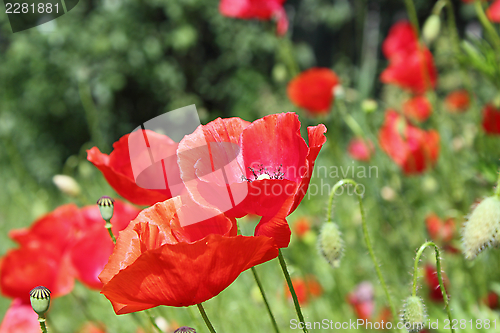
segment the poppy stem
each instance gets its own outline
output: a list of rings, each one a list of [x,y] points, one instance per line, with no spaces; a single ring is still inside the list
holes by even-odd
[[[418,18],[417,14],[416,9],[412,0],[405,0],[405,3],[408,15],[412,25],[418,37],[420,36],[420,32]]]
[[[255,280],[258,286],[262,296],[269,315],[275,331],[276,333],[280,333],[277,323],[274,316],[272,312],[266,296],[263,287],[257,274],[256,268],[252,267],[251,269]]]
[[[358,198],[359,206],[361,215],[363,232],[366,245],[368,249],[371,258],[375,267],[376,272],[383,289],[389,305],[393,318],[398,318],[398,316],[393,303],[390,296],[389,292],[381,271],[370,240],[368,232],[365,214],[363,206],[362,195],[357,193],[356,188],[359,184],[357,182],[351,179],[343,179],[336,183],[332,189],[330,194],[328,212],[328,220],[331,221],[331,207],[333,204],[333,200],[337,189],[346,184],[350,184],[355,187],[354,192]]]
[[[104,220],[106,221],[105,227],[107,230],[114,244],[116,244],[116,238],[113,233],[112,229],[112,225],[109,219],[108,221]]]
[[[421,256],[425,249],[429,246],[433,246],[435,250],[436,262],[436,267],[438,279],[443,298],[446,310],[447,310],[448,319],[452,322],[451,311],[450,312],[449,301],[448,297],[443,281],[442,276],[441,259],[439,250],[438,246],[434,243],[429,241],[421,245],[421,246],[417,252],[415,259],[414,266],[414,276],[412,292],[412,296],[416,296],[417,283],[418,273],[418,265]],[[453,327],[450,327],[451,332],[454,333]]]
[[[338,107],[340,113],[344,121],[355,135],[363,139],[365,138],[365,136],[364,132],[361,127],[358,123],[347,111],[347,107],[343,98],[339,96],[336,99],[336,104]]]
[[[282,254],[282,252],[280,248],[279,250],[279,254],[278,256],[280,264],[281,267],[287,283],[289,290],[292,296],[296,312],[300,322],[302,323],[303,332],[308,333],[308,331],[306,327],[305,322],[298,299],[291,280],[290,276],[288,272],[286,263]]]
[[[39,315],[38,319],[42,333],[47,333],[47,330],[45,322],[46,322],[45,316],[41,315]]]
[[[483,26],[490,36],[491,40],[492,40],[497,52],[500,52],[500,38],[495,29],[487,17],[484,11],[482,4],[480,0],[475,0],[474,5],[477,16],[479,20]]]
[[[495,192],[495,196],[498,198],[500,198],[500,170],[499,172],[497,182],[497,184]]]
[[[156,324],[156,322],[153,317],[150,311],[149,310],[145,310],[145,314],[146,313],[148,317],[150,322],[152,325],[158,332],[163,333],[163,332],[160,327]]]
[[[211,333],[216,333],[216,332],[209,319],[206,313],[202,304],[203,303],[198,303],[197,306],[208,328]]]

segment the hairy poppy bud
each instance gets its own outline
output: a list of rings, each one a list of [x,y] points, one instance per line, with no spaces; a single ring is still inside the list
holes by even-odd
[[[499,245],[499,238],[498,234],[500,227],[500,201],[498,197],[494,196],[485,199],[475,207],[462,229],[462,238],[464,255],[466,259],[473,259],[487,247],[491,246],[496,247]]]
[[[425,307],[422,301],[419,297],[415,296],[411,296],[406,299],[403,309],[402,319],[406,329],[411,333],[420,332],[424,328],[426,316],[425,311]]]
[[[330,264],[333,268],[337,268],[340,264],[340,260],[343,254],[343,241],[341,237],[341,233],[336,223],[330,222],[326,222],[323,226],[320,232],[318,240],[318,249],[320,253]]]
[[[81,189],[79,185],[74,178],[71,177],[66,175],[56,175],[52,178],[53,182],[60,191],[67,195],[72,197],[76,197],[80,195],[81,191]]]
[[[111,198],[107,196],[102,196],[97,202],[102,218],[106,221],[110,221],[113,215],[114,207],[114,200]]]
[[[440,17],[437,15],[432,15],[428,17],[428,18],[425,22],[422,31],[422,35],[427,44],[429,44],[433,42],[438,36],[440,31],[441,22],[440,21]]]
[[[38,286],[30,291],[30,299],[31,305],[33,309],[39,316],[43,316],[48,309],[50,304],[50,295],[51,293],[49,289],[43,286]]]

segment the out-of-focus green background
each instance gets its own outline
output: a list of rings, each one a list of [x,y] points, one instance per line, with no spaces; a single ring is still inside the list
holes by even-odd
[[[294,107],[286,96],[286,84],[290,80],[289,57],[295,58],[301,70],[316,66],[332,68],[340,77],[345,90],[348,110],[374,142],[387,107],[399,108],[408,95],[395,87],[382,86],[377,77],[387,64],[381,53],[381,44],[392,24],[407,17],[403,1],[290,0],[285,5],[291,24],[286,39],[274,35],[274,23],[231,19],[220,15],[217,0],[81,0],[76,8],[61,17],[42,26],[13,34],[5,12],[0,14],[0,254],[15,245],[6,235],[10,229],[28,226],[38,217],[64,203],[89,204],[104,194],[116,196],[97,169],[86,160],[86,150],[95,145],[108,154],[112,149],[112,143],[145,121],[179,107],[195,103],[204,124],[218,117],[239,117],[251,121],[271,113],[294,111],[299,113],[304,127],[324,122],[328,128],[328,141],[318,159],[317,167],[342,169],[376,166],[376,177],[353,177],[365,186],[365,203],[371,235],[393,298],[398,308],[410,291],[411,269],[416,248],[429,237],[425,230],[424,217],[430,212],[456,218],[458,229],[474,201],[491,194],[496,178],[500,155],[500,138],[485,136],[480,127],[482,105],[496,97],[499,89],[471,64],[465,52],[459,58],[453,51],[447,26],[443,21],[440,37],[431,47],[439,73],[433,117],[422,127],[438,129],[441,137],[441,154],[435,169],[419,176],[407,177],[379,148],[369,164],[353,161],[346,153],[347,142],[354,136],[342,120],[336,108],[327,116],[315,118]],[[345,321],[357,318],[344,298],[360,281],[369,280],[375,285],[377,312],[386,303],[363,241],[359,213],[354,196],[336,198],[334,214],[345,238],[345,255],[339,269],[333,270],[317,254],[314,239],[326,213],[327,190],[343,176],[316,172],[308,195],[289,221],[291,225],[298,217],[307,216],[313,222],[313,231],[305,241],[294,238],[289,248],[284,250],[294,276],[313,273],[323,286],[324,294],[304,307],[307,319]],[[454,318],[498,320],[498,330],[465,330],[461,332],[500,332],[500,317],[480,301],[490,289],[499,291],[499,252],[489,251],[472,263],[466,262],[460,254],[444,254],[444,268],[450,281],[449,289]],[[255,285],[250,272],[245,272],[234,284],[205,306],[219,332],[271,332],[271,327],[263,306],[255,294]],[[116,317],[103,296],[77,285],[74,294],[55,300],[49,318],[55,332],[73,332],[87,320],[83,306],[94,317],[105,323],[111,332],[135,332],[135,322],[128,316]],[[283,332],[290,332],[288,321],[295,317],[293,305],[283,297],[283,279],[277,262],[273,261],[258,267]],[[469,111],[461,115],[450,115],[443,110],[442,99],[449,91],[466,86],[476,95]],[[473,7],[453,0],[460,38],[478,42],[467,33],[480,30]],[[51,180],[58,173],[74,177],[83,189],[82,197],[75,199],[60,193]],[[157,313],[182,325],[196,326],[199,332],[205,332],[190,316],[187,309],[160,309]],[[433,320],[446,318],[441,304],[431,304],[423,287],[421,293]],[[421,24],[429,16],[435,1],[416,0],[416,6]],[[378,101],[378,111],[364,113],[360,105],[366,97]],[[256,221],[242,221],[243,233],[250,234]],[[0,313],[5,313],[11,300],[0,298]],[[423,261],[434,262],[430,250]]]

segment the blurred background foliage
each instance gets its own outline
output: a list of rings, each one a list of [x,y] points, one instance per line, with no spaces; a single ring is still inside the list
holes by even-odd
[[[380,46],[392,24],[407,17],[403,1],[289,0],[285,5],[291,25],[288,33],[291,41],[275,36],[273,22],[237,20],[220,16],[216,0],[80,0],[76,8],[56,20],[35,28],[13,34],[6,14],[0,13],[0,232],[0,254],[14,245],[7,237],[8,230],[29,225],[37,217],[64,203],[91,204],[102,195],[116,196],[97,169],[86,161],[86,149],[97,145],[103,152],[110,153],[113,143],[145,121],[163,113],[190,104],[196,104],[203,124],[218,117],[239,117],[251,121],[270,113],[298,111],[304,127],[323,122],[328,126],[328,141],[317,162],[317,167],[357,167],[377,166],[377,175],[370,178],[353,177],[365,186],[365,201],[370,228],[385,276],[397,305],[409,294],[414,251],[427,237],[424,219],[429,212],[457,218],[457,229],[474,202],[491,193],[499,165],[500,148],[498,138],[486,136],[480,129],[480,108],[498,95],[498,78],[485,76],[466,48],[460,50],[461,57],[454,54],[446,24],[442,24],[440,36],[431,48],[439,71],[439,79],[434,100],[434,114],[424,127],[438,129],[441,136],[441,155],[436,168],[420,176],[405,177],[394,163],[378,149],[369,165],[353,161],[346,153],[347,142],[354,136],[334,108],[332,114],[319,118],[312,118],[292,105],[286,95],[286,85],[293,75],[290,57],[294,57],[301,71],[316,66],[333,68],[340,77],[345,90],[348,109],[374,143],[386,108],[399,108],[408,95],[397,88],[382,85],[377,78],[387,62],[382,55]],[[339,270],[334,271],[317,256],[314,242],[294,239],[286,254],[296,274],[307,271],[316,274],[326,294],[304,311],[312,319],[327,318],[343,320],[355,317],[344,299],[357,283],[368,279],[376,285],[377,307],[386,304],[362,239],[359,214],[354,196],[337,198],[334,213],[346,240],[346,255]],[[498,317],[480,303],[480,299],[492,288],[500,273],[498,252],[488,252],[470,264],[460,255],[445,254],[444,268],[449,278],[452,306],[459,319]],[[226,311],[226,315],[216,314],[211,321],[223,331],[257,332],[262,326],[269,327],[263,307],[247,315],[248,308],[259,305],[240,301],[248,297],[246,285],[253,285],[250,275],[246,273],[219,297],[208,302],[208,313]],[[343,175],[333,176],[315,172],[310,191],[298,211],[289,218],[292,225],[298,217],[307,216],[312,220],[313,240],[325,216],[328,191]],[[114,331],[126,332],[131,319],[111,316],[111,308],[104,298],[79,286],[74,293],[76,298],[105,311],[92,311]],[[471,5],[454,1],[460,38],[468,40],[482,54],[480,35],[481,29]],[[61,332],[70,331],[84,320],[70,295],[55,302],[52,318]],[[451,90],[465,87],[475,94],[469,113],[451,116],[443,111],[442,98]],[[82,188],[82,195],[74,200],[59,192],[51,180],[58,173],[74,177]],[[281,274],[275,261],[262,266],[265,289],[283,291]],[[285,327],[294,314],[291,304],[271,293],[279,321]],[[434,1],[416,0],[420,23],[430,15]],[[377,99],[379,109],[372,113],[362,112],[361,103],[367,98]],[[192,320],[182,309],[168,309],[177,322]],[[444,318],[442,305],[428,307],[434,317]],[[225,320],[232,317],[249,317],[245,331],[238,320]],[[0,299],[0,312],[4,313],[10,300]],[[255,221],[248,221],[243,230],[250,234]],[[424,259],[433,262],[430,254]]]

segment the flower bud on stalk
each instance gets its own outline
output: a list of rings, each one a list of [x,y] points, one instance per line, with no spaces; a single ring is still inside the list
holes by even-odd
[[[403,309],[402,320],[409,333],[420,332],[424,327],[426,318],[425,307],[420,297],[416,296],[411,296],[406,299]]]
[[[110,221],[113,215],[114,209],[114,200],[111,198],[107,196],[102,196],[97,202],[102,218],[106,221],[105,227],[108,231],[113,242],[114,243],[116,243],[116,239],[112,231],[112,225]]]
[[[343,255],[343,241],[341,237],[341,233],[336,223],[328,222],[323,225],[318,238],[318,249],[320,253],[329,263],[333,268],[337,268],[340,264],[340,260]]]
[[[496,195],[485,199],[475,207],[462,229],[462,239],[464,255],[466,259],[472,260],[487,247],[499,247],[499,237],[498,233],[500,228],[500,200]]]
[[[428,17],[428,18],[425,22],[422,31],[422,35],[424,39],[427,44],[430,44],[439,36],[441,23],[439,15],[432,15]]]

